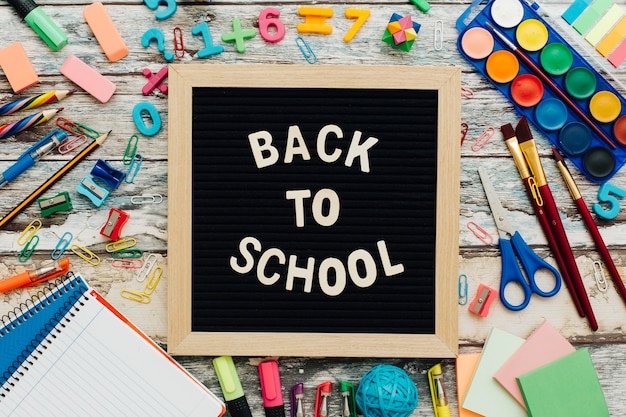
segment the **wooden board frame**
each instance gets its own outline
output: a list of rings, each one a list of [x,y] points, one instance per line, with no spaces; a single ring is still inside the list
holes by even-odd
[[[174,355],[291,356],[328,357],[455,357],[458,349],[458,317],[457,290],[459,237],[458,230],[460,167],[459,128],[461,121],[460,86],[461,70],[456,67],[413,67],[318,65],[231,65],[175,64],[169,66],[168,175],[168,352]],[[434,90],[438,92],[436,225],[435,330],[433,334],[298,333],[262,332],[192,332],[191,302],[192,280],[192,215],[191,211],[192,181],[191,157],[192,151],[192,100],[194,87],[233,87],[258,88],[274,86],[280,80],[280,88],[365,88]]]

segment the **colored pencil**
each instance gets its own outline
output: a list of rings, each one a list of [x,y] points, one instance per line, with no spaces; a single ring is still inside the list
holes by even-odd
[[[561,251],[572,281],[573,289],[576,293],[592,330],[598,330],[598,325],[574,257],[555,202],[549,186],[540,160],[535,141],[530,130],[526,117],[524,116],[519,122],[515,130],[521,149],[525,156],[531,170],[534,174],[536,189],[543,201],[543,206],[549,221],[550,226]]]
[[[0,126],[0,139],[8,137],[27,129],[28,128],[49,121],[59,112],[63,110],[63,108],[57,108],[59,109],[48,110],[32,114],[22,119]]]
[[[111,131],[109,131],[95,139],[86,147],[61,168],[27,197],[5,216],[0,221],[0,228],[10,221],[26,207],[54,184],[66,174],[70,171],[80,162],[97,148],[102,145],[107,138]]]
[[[558,95],[560,99],[564,101],[567,106],[571,109],[603,140],[613,149],[617,148],[613,141],[606,136],[606,135],[565,93],[562,89],[545,74],[533,61],[502,33],[486,21],[486,24],[497,36],[516,55],[549,87]]]
[[[585,317],[585,312],[580,301],[579,296],[575,289],[567,264],[553,232],[539,195],[534,188],[536,184],[535,179],[531,174],[530,170],[519,145],[514,129],[510,123],[500,127],[506,143],[517,167],[521,178],[527,193],[535,212],[535,214],[547,240],[554,256],[564,281],[578,313],[581,317]]]
[[[577,206],[583,220],[594,241],[595,244],[613,280],[622,299],[626,304],[626,288],[599,231],[595,222],[589,211],[580,191],[565,163],[563,157],[555,147],[552,147],[553,155],[556,161],[558,167],[567,185],[571,195]]]
[[[76,90],[54,90],[56,91],[51,91],[34,96],[23,98],[0,105],[0,116],[8,115],[20,110],[26,110],[57,102],[73,94]]]

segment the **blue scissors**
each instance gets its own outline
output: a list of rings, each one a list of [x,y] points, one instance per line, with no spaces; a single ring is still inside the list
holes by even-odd
[[[509,310],[518,311],[524,309],[528,304],[533,293],[546,297],[554,296],[561,289],[561,278],[559,273],[555,268],[540,257],[528,246],[518,231],[513,228],[506,216],[506,212],[499,199],[485,169],[481,166],[478,170],[499,234],[499,243],[502,260],[502,272],[499,293],[502,302]],[[552,290],[545,292],[538,287],[535,280],[536,273],[541,270],[545,270],[554,276],[555,285]],[[518,284],[524,292],[524,299],[519,305],[512,305],[505,297],[505,288],[512,283]],[[519,263],[523,266],[526,276],[522,273]]]

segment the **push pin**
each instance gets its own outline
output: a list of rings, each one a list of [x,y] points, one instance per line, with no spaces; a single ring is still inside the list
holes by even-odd
[[[317,386],[316,395],[315,410],[314,417],[327,417],[329,413],[328,412],[328,400],[331,395],[332,386],[332,382],[328,381],[322,383]]]
[[[77,192],[89,198],[96,207],[101,207],[104,203],[104,202],[108,197],[110,193],[109,191],[95,183],[91,177],[87,176],[84,177],[76,188]]]
[[[116,190],[125,178],[127,176],[124,172],[117,170],[109,165],[105,160],[99,159],[91,171],[92,176],[101,180],[108,186],[112,189]]]
[[[471,303],[469,307],[469,311],[482,317],[486,317],[489,312],[490,305],[497,296],[497,291],[492,288],[482,284],[480,284],[475,298]]]
[[[109,212],[109,216],[107,221],[100,231],[100,234],[114,241],[118,241],[120,237],[122,228],[128,219],[130,215],[121,210],[116,208],[111,208]]]
[[[146,83],[142,89],[143,95],[148,96],[156,87],[162,94],[168,94],[168,85],[163,82],[168,77],[168,66],[166,65],[156,73],[152,73],[151,69],[144,68],[142,73],[149,80],[147,84]]]

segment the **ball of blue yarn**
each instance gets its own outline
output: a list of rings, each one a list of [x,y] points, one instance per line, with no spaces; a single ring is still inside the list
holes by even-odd
[[[418,393],[415,385],[406,372],[395,366],[383,364],[372,367],[363,377],[358,386],[356,394],[356,401],[358,406],[365,417],[407,417],[414,411],[418,403]]]

